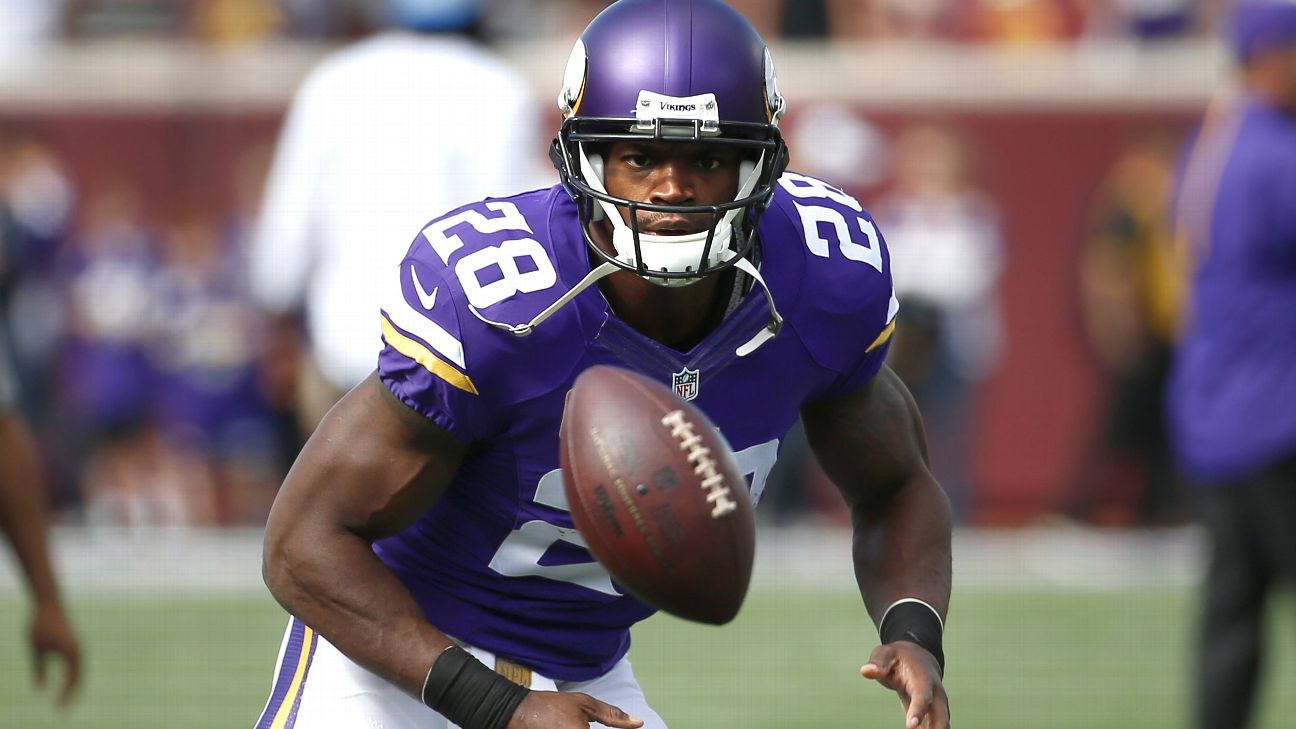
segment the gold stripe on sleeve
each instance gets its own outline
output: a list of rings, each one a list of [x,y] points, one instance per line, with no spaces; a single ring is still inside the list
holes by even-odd
[[[895,322],[894,320],[889,324],[887,325],[867,349],[866,353],[870,352],[886,343],[890,339],[894,332],[895,328]]]
[[[480,394],[469,377],[447,362],[443,360],[422,344],[400,333],[384,316],[380,316],[383,338],[392,348],[421,365],[432,374],[453,386],[474,395]]]

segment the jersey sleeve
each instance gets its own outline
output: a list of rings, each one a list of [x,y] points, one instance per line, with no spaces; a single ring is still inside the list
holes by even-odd
[[[378,377],[396,397],[462,442],[468,442],[488,436],[492,429],[481,403],[481,394],[469,371],[459,307],[452,289],[453,279],[446,281],[446,268],[433,266],[419,250],[427,245],[420,234],[394,275],[381,309],[382,348],[378,363]]]
[[[847,359],[834,382],[821,393],[823,400],[845,395],[862,387],[875,377],[885,362],[896,325],[899,304],[888,272],[882,276],[872,278],[867,288],[860,290],[860,306],[850,317],[851,321],[847,326],[848,335],[854,344],[855,356],[853,361]],[[880,232],[877,237],[878,246],[885,246]]]
[[[542,191],[501,199],[489,199],[460,208],[427,224],[415,239],[385,293],[381,313],[383,347],[379,358],[378,377],[400,400],[463,442],[495,437],[510,427],[510,409],[565,382],[581,349],[572,343],[583,335],[570,306],[533,333],[521,338],[494,323],[511,325],[528,322],[564,292],[542,224],[555,191]]]
[[[895,314],[900,306],[893,292],[889,298],[884,326],[879,330],[874,324],[876,317],[865,317],[865,321],[861,322],[864,336],[857,341],[869,343],[860,354],[856,363],[843,371],[834,383],[822,393],[823,398],[828,399],[847,394],[862,387],[876,376],[885,362],[895,327]],[[877,332],[873,338],[869,339],[870,332]]]
[[[832,399],[862,387],[878,373],[886,357],[899,307],[892,281],[889,250],[873,217],[851,195],[820,180],[788,171],[780,180],[771,214],[774,218],[770,232],[779,239],[773,244],[794,247],[802,252],[801,280],[790,323],[813,358],[833,376],[814,393],[814,399]]]

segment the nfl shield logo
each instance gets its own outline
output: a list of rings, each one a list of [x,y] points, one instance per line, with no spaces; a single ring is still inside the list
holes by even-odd
[[[685,368],[680,372],[672,374],[672,383],[676,394],[686,401],[695,399],[698,393],[699,375],[698,370],[692,370]]]

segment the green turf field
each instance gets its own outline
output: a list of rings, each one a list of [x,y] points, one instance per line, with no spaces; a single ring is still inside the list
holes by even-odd
[[[958,729],[1182,729],[1187,727],[1188,644],[1192,595],[1176,590],[1010,590],[979,588],[957,592],[948,635],[949,685]],[[74,619],[86,638],[88,663],[82,696],[70,712],[61,715],[32,693],[22,642],[23,607],[16,593],[0,593],[0,728],[188,729],[251,726],[264,701],[284,619],[267,595],[145,599],[141,598],[73,597]],[[902,727],[901,714],[894,696],[856,676],[873,638],[857,598],[848,592],[778,591],[764,587],[754,593],[735,623],[719,629],[657,617],[638,630],[632,657],[644,688],[672,727],[779,729],[805,727]],[[1267,683],[1259,728],[1289,729],[1296,714],[1296,611],[1290,601],[1283,604],[1274,639],[1276,670]]]

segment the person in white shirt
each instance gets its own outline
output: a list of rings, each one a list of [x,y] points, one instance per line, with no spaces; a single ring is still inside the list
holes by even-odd
[[[298,313],[304,315],[308,351],[297,379],[297,407],[303,428],[309,431],[339,397],[375,369],[380,344],[379,305],[375,282],[397,264],[429,211],[445,210],[489,195],[504,195],[549,185],[544,165],[547,141],[538,136],[540,109],[524,79],[481,41],[482,0],[385,0],[391,28],[327,57],[306,78],[292,103],[278,143],[250,253],[252,291],[257,303],[280,320],[272,330],[280,338],[296,328],[282,325]]]
[[[876,218],[886,229],[897,296],[904,302],[888,362],[909,386],[924,415],[932,446],[933,470],[941,479],[959,518],[965,518],[975,505],[972,480],[977,386],[994,371],[1005,340],[998,302],[998,287],[1004,264],[1003,242],[994,204],[973,178],[971,151],[956,129],[936,124],[923,124],[906,129],[895,142],[895,179],[892,191],[875,205]]]

